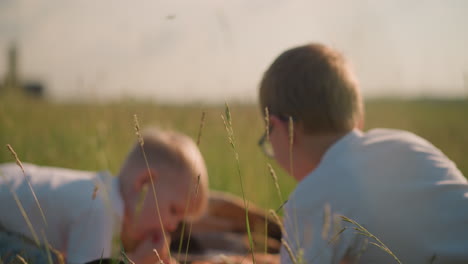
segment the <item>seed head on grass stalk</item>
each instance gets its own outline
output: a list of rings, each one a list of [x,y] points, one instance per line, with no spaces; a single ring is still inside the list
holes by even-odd
[[[42,218],[46,227],[47,227],[47,222],[44,213],[36,195],[31,184],[26,176],[24,168],[18,156],[10,144],[6,144],[7,148],[13,156],[17,165],[21,168],[25,181],[26,181],[33,196],[37,206],[39,208],[41,215]]]
[[[341,216],[342,220],[346,222],[351,223],[354,227],[352,228],[358,232],[356,233],[370,238],[375,240],[377,242],[371,242],[369,243],[375,246],[376,246],[393,257],[397,263],[401,264],[401,262],[391,250],[381,241],[375,236],[357,222],[347,217],[343,216]]]
[[[236,147],[234,133],[232,124],[231,113],[228,105],[226,101],[225,106],[225,117],[221,115],[224,125],[228,135],[228,139],[235,155],[236,162],[238,175],[239,177],[242,196],[246,213],[246,227],[249,240],[250,248],[252,255],[252,259],[253,263],[256,263],[255,258],[254,250],[254,246],[252,236],[250,229],[249,219],[248,214],[248,206],[244,190],[242,177],[240,167],[239,156]]]
[[[95,185],[93,191],[92,196],[92,200],[95,200],[96,199],[99,188],[99,186],[97,185]]]
[[[324,207],[323,225],[322,228],[322,238],[323,240],[327,240],[328,238],[329,232],[331,228],[331,221],[332,223],[331,216],[331,208],[329,203],[326,203]]]
[[[269,212],[271,216],[272,215],[275,221],[276,221],[280,228],[281,232],[283,235],[282,240],[281,238],[281,243],[287,251],[292,263],[298,264],[302,264],[304,263],[303,258],[303,251],[304,250],[300,249],[294,254],[288,242],[288,233],[285,232],[285,229],[283,224],[280,218],[276,212],[270,208]]]
[[[275,186],[276,189],[280,200],[281,204],[284,204],[284,202],[280,188],[277,175],[270,163],[267,163],[267,164],[270,174],[273,179]]]
[[[17,254],[16,256],[17,260],[18,258],[19,260],[22,264],[28,264],[24,258]]]
[[[34,229],[30,220],[23,206],[16,193],[13,189],[14,188],[10,187],[10,191],[21,213],[26,222],[27,225],[33,237],[33,239],[36,245],[39,246],[40,246],[40,242],[37,234]]]
[[[8,186],[10,187],[9,189],[24,219],[33,237],[33,239],[35,243],[38,247],[40,246],[40,242],[37,234],[34,229],[30,220],[20,200],[12,186]],[[10,151],[14,149],[12,149],[10,145],[7,145],[7,146]],[[16,153],[13,151],[12,153],[15,157]],[[17,163],[21,164],[21,161],[20,163],[18,158]],[[1,172],[0,176],[5,177]],[[19,166],[22,167],[22,165]]]
[[[279,185],[277,176],[275,172],[270,163],[267,164],[270,174],[272,177],[281,203],[279,207],[275,210],[277,211],[270,210],[270,212],[269,212],[275,219],[278,225],[280,226],[282,234],[285,234],[284,229],[281,221],[277,214],[283,207],[287,201],[288,200],[283,201],[283,199]],[[267,219],[266,218],[266,223],[268,223]]]
[[[269,111],[268,107],[265,107],[265,126],[266,136],[266,140],[270,141],[270,120]]]
[[[144,149],[144,141],[142,135],[141,137],[141,132],[137,115],[135,114],[134,116],[135,130],[140,146],[145,162],[148,172],[155,202],[157,213],[161,227],[162,227],[162,232],[164,240],[164,243],[167,248],[169,256],[169,259],[171,259],[170,247],[166,234],[160,212],[159,205],[158,201],[155,187],[153,177]],[[143,200],[145,199],[146,195],[146,193],[144,193],[142,199]]]
[[[270,209],[269,212],[270,214],[274,219],[279,226],[282,233],[283,234],[288,235],[285,232],[283,223],[282,222],[278,215],[274,210]]]

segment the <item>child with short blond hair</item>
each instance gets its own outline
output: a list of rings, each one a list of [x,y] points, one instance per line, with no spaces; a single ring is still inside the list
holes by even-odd
[[[164,131],[152,128],[142,132],[143,147],[138,140],[130,151],[117,177],[113,177],[107,172],[89,172],[24,164],[25,177],[20,167],[13,163],[0,165],[0,212],[9,212],[0,214],[0,224],[5,230],[33,240],[38,237],[41,244],[47,241],[54,248],[63,253],[68,263],[85,263],[96,259],[112,257],[113,238],[120,235],[122,246],[131,260],[139,264],[156,263],[158,258],[153,249],[157,250],[160,257],[166,263],[170,263],[169,254],[170,232],[174,231],[181,221],[197,219],[203,214],[206,208],[208,196],[208,185],[207,172],[203,158],[197,146],[189,137],[174,131]],[[32,231],[22,216],[12,193],[17,195],[32,224]],[[45,221],[41,218],[41,213],[28,186],[28,181],[33,188],[45,217]]]
[[[354,226],[341,221],[340,215],[354,219],[377,237],[404,263],[468,263],[468,209],[468,187],[467,180],[451,161],[439,150],[427,141],[409,132],[386,129],[374,129],[363,133],[363,105],[358,83],[345,59],[338,51],[322,44],[312,43],[289,49],[281,54],[266,71],[260,84],[259,99],[263,115],[268,115],[269,133],[263,137],[262,144],[271,143],[271,156],[293,177],[299,182],[285,205],[284,227],[286,231],[282,234],[291,251],[284,246],[281,253],[282,263],[394,263],[393,256],[368,242],[377,242],[357,232]]]

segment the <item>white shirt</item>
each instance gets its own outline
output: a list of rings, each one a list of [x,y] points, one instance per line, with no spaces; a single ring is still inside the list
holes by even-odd
[[[34,235],[21,212],[13,194],[16,194],[33,227],[35,233],[41,244],[46,240],[53,247],[66,254],[67,263],[82,263],[103,257],[110,257],[113,237],[120,229],[123,212],[123,203],[119,192],[118,179],[105,172],[99,173],[49,167],[42,167],[30,164],[24,164],[26,178],[19,166],[13,163],[0,165],[0,224],[7,230],[21,234],[34,240]],[[29,186],[28,180],[32,187],[45,217],[45,221]],[[98,189],[96,195],[93,195],[96,185]]]
[[[357,233],[353,225],[343,221],[335,215],[343,215],[357,222],[383,242],[396,256],[403,263],[464,263],[468,263],[468,187],[467,180],[451,161],[439,150],[425,140],[411,133],[397,130],[376,129],[365,133],[356,130],[349,133],[333,145],[325,154],[318,167],[299,183],[285,206],[285,237],[295,256],[302,259],[304,263],[338,263],[345,256],[352,256],[359,259],[355,263],[397,263],[390,255],[374,245],[365,242],[379,242]],[[281,252],[282,263],[291,263],[290,258],[284,246]],[[337,235],[342,228],[347,228],[341,234]],[[330,242],[334,238],[339,238],[334,242]]]

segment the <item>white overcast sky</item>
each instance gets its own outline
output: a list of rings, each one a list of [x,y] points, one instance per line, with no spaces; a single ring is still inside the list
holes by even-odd
[[[295,45],[316,41],[328,44],[342,51],[350,60],[360,80],[364,96],[455,96],[466,95],[468,90],[464,75],[468,78],[468,1],[462,0],[344,0],[340,1],[292,0],[172,0],[168,1],[148,0],[0,0],[0,77],[6,73],[6,50],[12,41],[17,41],[20,54],[20,70],[24,79],[39,79],[45,81],[50,96],[59,99],[115,99],[126,96],[164,101],[193,101],[256,100],[258,82],[263,71],[280,52]]]

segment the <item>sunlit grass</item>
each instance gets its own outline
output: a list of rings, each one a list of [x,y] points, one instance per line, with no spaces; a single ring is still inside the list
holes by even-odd
[[[283,196],[289,194],[296,183],[272,162],[272,166],[258,148],[257,143],[259,137],[265,129],[268,137],[268,122],[264,122],[256,105],[235,105],[231,107],[199,105],[174,106],[148,103],[125,102],[108,104],[60,104],[20,97],[4,97],[0,96],[0,144],[12,144],[23,162],[85,170],[108,170],[115,174],[119,169],[128,150],[135,141],[135,136],[129,124],[135,113],[142,122],[141,127],[152,125],[178,130],[192,137],[197,142],[207,164],[210,183],[210,188],[230,192],[243,197],[246,207],[246,224],[248,220],[248,206],[247,201],[251,201],[266,209],[280,209],[285,200]],[[468,154],[464,151],[468,146],[468,139],[465,135],[468,128],[465,116],[468,111],[468,101],[434,101],[422,100],[416,101],[376,100],[367,102],[366,121],[366,130],[376,127],[383,127],[409,130],[427,139],[440,149],[459,166],[464,175],[468,175]],[[352,220],[345,218],[344,220],[355,225],[356,230],[376,240],[375,244],[395,258],[398,263],[398,258],[376,238]],[[0,155],[0,162],[19,162],[4,150]],[[292,262],[301,263],[301,257],[291,253]],[[247,224],[247,229],[251,250],[253,253],[253,240]],[[289,134],[293,135],[293,121],[289,119]],[[270,210],[279,223],[278,210]],[[200,145],[202,127],[204,144]],[[270,176],[265,183],[265,173]],[[220,114],[224,117],[224,122],[219,119]]]
[[[135,141],[134,131],[129,126],[133,119],[133,114],[137,114],[143,128],[152,125],[178,130],[197,140],[200,123],[200,115],[205,112],[205,125],[203,131],[203,143],[200,148],[207,165],[210,184],[210,188],[230,192],[240,196],[241,192],[237,174],[237,166],[233,160],[231,148],[226,138],[226,131],[220,116],[224,111],[224,106],[194,105],[175,106],[146,103],[126,102],[107,104],[62,104],[19,97],[15,98],[4,97],[0,93],[0,144],[11,144],[23,162],[85,170],[108,170],[115,174],[119,169],[129,149]],[[405,129],[416,133],[427,139],[439,148],[456,163],[464,175],[468,175],[468,155],[465,151],[468,147],[466,113],[468,113],[468,101],[445,102],[427,101],[367,101],[366,128],[381,127]],[[268,162],[256,144],[266,127],[259,108],[255,105],[231,105],[230,110],[235,117],[232,124],[236,131],[236,149],[239,155],[239,164],[245,185],[245,197],[264,208],[279,208],[283,201],[278,195],[275,182],[269,181],[264,184],[257,184],[264,174],[269,174],[266,164]],[[286,198],[296,183],[278,167],[275,162],[270,161],[277,176],[282,195]],[[0,162],[14,162],[10,153],[6,151],[0,151]]]

